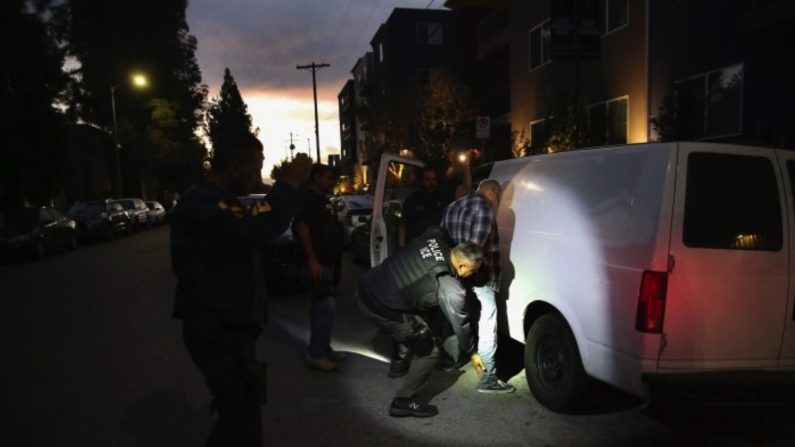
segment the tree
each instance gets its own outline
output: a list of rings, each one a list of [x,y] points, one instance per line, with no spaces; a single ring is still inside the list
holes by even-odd
[[[418,131],[418,143],[414,153],[420,158],[434,165],[445,166],[451,154],[453,137],[458,129],[467,121],[472,119],[475,114],[475,109],[470,88],[444,71],[431,71],[426,85],[421,91],[420,96],[417,102],[418,106],[416,127]]]
[[[189,32],[186,19],[187,0],[162,1],[156,0],[119,0],[110,2],[99,0],[68,0],[56,15],[60,20],[61,36],[69,53],[80,62],[75,74],[79,79],[79,88],[73,93],[77,116],[82,120],[111,130],[112,124],[110,92],[112,86],[117,86],[115,92],[121,144],[125,151],[125,168],[138,167],[141,175],[150,171],[161,172],[164,167],[153,165],[168,156],[152,155],[161,150],[167,153],[176,147],[185,152],[185,158],[201,159],[204,151],[195,134],[203,115],[207,87],[201,84],[201,74],[195,58],[196,40]],[[152,99],[169,101],[176,118],[168,133],[169,139],[151,139],[149,133]],[[150,85],[146,92],[137,92],[127,86],[130,73],[137,70],[146,74]],[[189,171],[184,171],[177,181],[182,188],[191,180]]]
[[[63,179],[64,151],[63,143],[68,123],[63,113],[53,105],[62,103],[69,78],[62,70],[64,55],[54,37],[48,1],[4,1],[0,6],[0,14],[6,35],[15,37],[3,39],[0,46],[7,61],[0,70],[0,127],[4,140],[0,147],[0,205],[17,206],[32,203],[40,204],[51,202],[56,194]]]
[[[231,133],[242,132],[250,132],[258,135],[258,129],[252,132],[252,119],[248,112],[247,106],[244,102],[229,68],[226,68],[224,72],[224,78],[219,97],[214,98],[210,103],[206,116],[206,130],[211,142],[215,144],[222,135]]]
[[[704,120],[704,103],[703,92],[694,89],[686,83],[671,85],[664,96],[657,116],[651,119],[652,124],[659,136],[659,141],[679,141],[694,140],[703,136]]]
[[[279,163],[274,164],[269,176],[275,181],[281,180],[284,170],[286,166],[291,161],[287,158],[283,158]]]

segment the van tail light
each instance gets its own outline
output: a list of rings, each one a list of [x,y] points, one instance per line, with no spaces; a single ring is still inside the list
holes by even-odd
[[[668,272],[644,271],[642,277],[638,301],[638,305],[636,319],[636,330],[647,333],[660,333],[662,332],[667,286]]]

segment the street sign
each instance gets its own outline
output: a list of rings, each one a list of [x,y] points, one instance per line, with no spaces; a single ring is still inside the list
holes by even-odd
[[[490,116],[477,116],[476,119],[476,138],[482,139],[489,138],[490,134]]]

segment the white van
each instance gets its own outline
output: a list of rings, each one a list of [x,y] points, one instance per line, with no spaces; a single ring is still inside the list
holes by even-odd
[[[497,216],[503,261],[501,328],[526,345],[524,362],[528,384],[537,401],[552,409],[563,409],[577,402],[590,376],[642,397],[649,397],[649,382],[655,378],[686,377],[709,382],[715,375],[754,372],[795,372],[795,213],[793,186],[795,182],[795,152],[754,147],[690,142],[616,146],[498,161],[479,176],[498,179],[505,189]],[[370,257],[375,265],[388,255],[384,238],[389,238],[380,215],[381,199],[388,190],[404,188],[409,179],[397,179],[392,174],[377,179]],[[422,163],[389,155],[383,158],[380,172],[410,172]]]

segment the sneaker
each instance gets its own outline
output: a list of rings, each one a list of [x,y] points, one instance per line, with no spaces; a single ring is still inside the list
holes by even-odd
[[[418,417],[431,417],[438,414],[438,410],[436,406],[418,401],[412,398],[394,398],[390,406],[389,414],[394,417],[405,417],[409,416]]]
[[[511,393],[515,391],[515,387],[499,379],[495,379],[486,381],[481,381],[477,387],[477,391],[482,393],[503,394]]]
[[[329,350],[327,356],[330,361],[337,363],[344,361],[348,358],[348,354],[344,352],[339,351]]]
[[[328,358],[326,357],[315,358],[307,356],[305,360],[305,365],[311,368],[323,371],[332,371],[336,369],[337,365]]]
[[[393,378],[397,378],[405,376],[409,370],[411,362],[407,360],[392,360],[388,374],[388,377]]]

